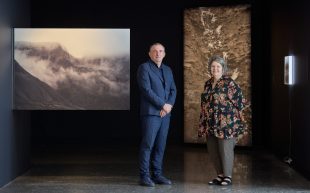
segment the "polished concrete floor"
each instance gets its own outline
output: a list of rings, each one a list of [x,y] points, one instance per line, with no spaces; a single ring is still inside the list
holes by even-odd
[[[34,154],[31,169],[23,175],[20,176],[4,187],[0,188],[0,193],[128,193],[204,193],[227,192],[232,193],[236,192],[241,193],[301,193],[310,192],[310,181],[303,177],[287,165],[268,153],[259,151],[252,151],[236,150],[235,165],[233,173],[233,185],[228,187],[214,186],[207,185],[207,182],[215,176],[215,172],[210,162],[206,149],[202,147],[167,147],[165,161],[165,174],[173,181],[173,185],[156,185],[154,188],[138,186],[138,151],[134,148],[107,148],[103,150],[87,149],[69,149],[45,150]]]

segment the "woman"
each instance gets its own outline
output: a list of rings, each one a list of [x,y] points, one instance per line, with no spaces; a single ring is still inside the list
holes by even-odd
[[[201,106],[200,121],[198,135],[200,137],[207,136],[207,143],[208,151],[217,173],[217,177],[212,180],[207,184],[212,185],[219,185],[226,186],[232,184],[232,173],[234,158],[234,149],[237,137],[243,133],[244,128],[242,111],[245,107],[245,100],[239,85],[235,83],[233,79],[225,75],[227,71],[227,65],[224,59],[218,56],[213,56],[209,63],[211,78],[205,83],[204,90],[201,96]]]

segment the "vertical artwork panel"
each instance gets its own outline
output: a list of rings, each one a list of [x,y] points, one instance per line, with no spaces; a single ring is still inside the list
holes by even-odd
[[[130,110],[130,29],[65,29],[43,28],[14,28],[14,60],[13,64],[14,82],[14,102],[13,109],[18,110]]]
[[[203,90],[204,84],[211,76],[208,70],[208,61],[214,55],[218,55],[224,58],[228,65],[228,74],[239,84],[248,103],[251,104],[251,27],[250,16],[251,10],[249,5],[240,5],[236,6],[208,7],[191,8],[184,10],[184,117],[184,142],[189,143],[204,143],[206,139],[198,139],[197,134],[200,111],[200,97]],[[239,138],[238,145],[243,146],[251,146],[252,142],[252,112],[250,104],[245,110],[245,118],[247,125],[245,134]]]

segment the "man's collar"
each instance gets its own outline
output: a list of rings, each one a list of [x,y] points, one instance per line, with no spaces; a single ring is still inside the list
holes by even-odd
[[[164,63],[162,63],[158,66],[154,61],[150,59],[150,62],[155,65],[158,69],[161,69],[163,64]]]

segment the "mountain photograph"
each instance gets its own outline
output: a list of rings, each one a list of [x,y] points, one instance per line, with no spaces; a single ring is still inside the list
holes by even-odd
[[[14,109],[19,110],[130,110],[130,66],[129,33],[128,29],[107,30],[99,29],[26,29],[15,29],[14,44],[14,62],[13,66],[14,78]],[[65,35],[70,32],[70,36]]]

